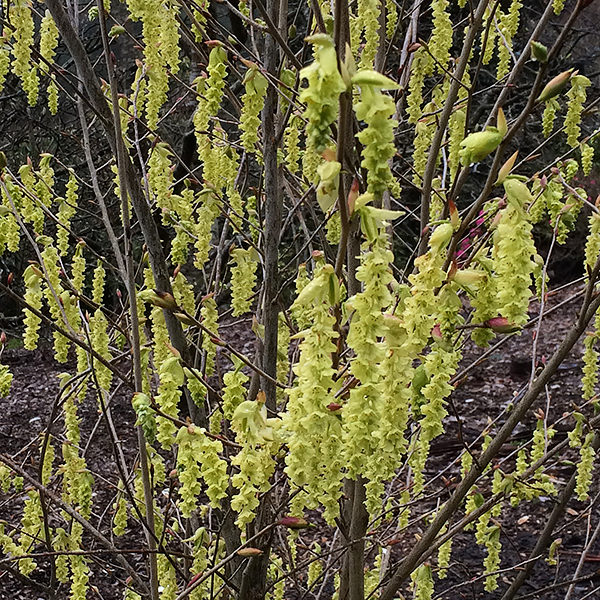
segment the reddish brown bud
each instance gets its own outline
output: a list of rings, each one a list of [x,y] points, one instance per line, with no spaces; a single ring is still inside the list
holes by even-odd
[[[513,323],[511,323],[508,319],[504,317],[499,316],[494,318],[486,320],[484,323],[484,326],[491,329],[496,333],[513,333],[519,331],[521,328]]]
[[[313,526],[309,523],[304,518],[298,517],[286,516],[281,519],[278,523],[280,525],[292,529],[301,529],[311,527]]]
[[[200,572],[200,573],[195,574],[190,580],[187,586],[187,587],[191,587],[196,581],[202,577],[203,573],[204,572]]]
[[[350,215],[354,214],[356,200],[359,195],[359,183],[357,178],[354,178],[348,196],[348,210]]]
[[[263,552],[263,551],[257,548],[251,547],[247,547],[239,550],[238,550],[236,554],[243,557],[251,557],[258,556],[264,553]]]
[[[435,342],[439,342],[438,343],[443,341],[443,335],[442,337],[441,327],[439,323],[436,323],[432,329],[431,332],[431,336]]]

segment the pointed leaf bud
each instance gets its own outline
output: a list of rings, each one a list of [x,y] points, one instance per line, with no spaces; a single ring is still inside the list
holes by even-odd
[[[174,310],[178,308],[178,306],[173,296],[169,293],[156,290],[144,290],[139,293],[140,298],[144,301],[164,309],[170,310]]]
[[[495,185],[499,185],[503,183],[510,172],[514,166],[518,155],[518,151],[516,151],[504,164],[500,169],[498,173],[498,177]]]
[[[392,90],[397,89],[401,86],[392,80],[379,72],[371,70],[361,70],[352,77],[352,83],[359,86],[370,86],[377,89],[386,90]]]
[[[507,127],[507,123],[505,115],[503,109],[500,107],[498,111],[497,122],[497,128],[502,137],[506,135],[508,129]]]
[[[575,74],[574,69],[570,69],[561,73],[555,77],[546,85],[537,99],[536,102],[546,102],[558,95],[564,90],[571,77]]]
[[[448,202],[449,214],[450,218],[450,222],[455,230],[459,228],[461,221],[457,207],[453,200],[449,198]]]
[[[483,271],[479,271],[471,269],[463,269],[457,271],[454,276],[454,281],[462,287],[475,285],[479,283],[485,279],[486,275]]]
[[[248,547],[238,550],[236,554],[243,557],[253,557],[258,556],[263,554],[263,551],[257,548],[251,547]]]
[[[356,200],[359,195],[359,182],[356,176],[353,180],[350,191],[348,195],[348,208],[350,217],[354,213]]]

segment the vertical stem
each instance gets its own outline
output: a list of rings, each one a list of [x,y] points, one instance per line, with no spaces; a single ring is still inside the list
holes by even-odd
[[[338,206],[341,224],[341,234],[335,268],[338,278],[342,276],[344,264],[347,264],[347,287],[349,296],[360,292],[360,283],[355,277],[360,249],[360,229],[356,220],[352,222],[348,213],[347,198],[355,166],[348,162],[353,155],[354,142],[353,129],[352,94],[349,90],[340,95],[337,144],[337,160],[342,165],[338,198]],[[347,480],[344,485],[346,499],[343,506],[342,515],[344,540],[349,546],[343,560],[339,595],[341,600],[364,600],[364,538],[368,522],[368,516],[365,506],[365,489],[363,480],[360,478],[355,481]],[[348,3],[344,0],[335,0],[334,38],[339,64],[345,60],[346,50],[350,42],[349,16]]]
[[[282,190],[280,172],[277,162],[277,144],[276,135],[278,94],[274,85],[270,84],[267,91],[262,117],[265,194],[265,254],[263,309],[263,322],[265,329],[262,367],[265,372],[275,379],[277,362],[278,308],[276,301],[278,286],[278,245],[280,236],[282,207]],[[279,54],[274,34],[270,31],[265,40],[265,59],[264,64],[271,81],[277,80]],[[263,378],[262,386],[266,396],[267,408],[273,413],[276,409],[276,388],[273,382]],[[273,24],[278,24],[280,11],[279,0],[270,0],[266,8]]]
[[[422,232],[429,222],[430,200],[433,179],[435,174],[437,159],[447,125],[454,109],[454,104],[457,98],[459,90],[462,84],[462,79],[468,65],[472,46],[479,29],[482,23],[485,10],[489,4],[489,0],[481,0],[473,17],[469,29],[466,34],[461,55],[454,70],[451,84],[445,101],[443,110],[439,117],[438,124],[430,149],[423,179],[421,198],[420,226]],[[427,245],[427,236],[422,234],[418,252],[419,256],[425,252]]]
[[[133,259],[131,239],[131,225],[129,217],[129,206],[124,165],[126,151],[124,146],[121,128],[119,109],[117,83],[111,58],[104,9],[102,0],[97,0],[100,25],[109,81],[111,92],[117,156],[116,156],[119,179],[124,236],[126,281],[129,299],[131,326],[132,356],[135,392],[142,392],[142,377],[137,299],[135,285],[135,271]],[[152,600],[158,600],[158,575],[155,532],[154,523],[154,510],[153,493],[149,469],[146,442],[141,426],[137,425],[137,433],[140,456],[140,461],[147,521],[146,538],[149,550],[150,586]]]

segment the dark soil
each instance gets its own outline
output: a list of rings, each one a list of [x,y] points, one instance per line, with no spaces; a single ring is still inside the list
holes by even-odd
[[[530,379],[534,326],[518,336],[511,336],[490,352],[488,358],[459,378],[446,424],[446,434],[435,442],[427,467],[429,478],[435,478],[428,488],[420,510],[434,510],[438,501],[444,501],[459,479],[459,465],[455,462],[465,442],[471,444],[485,428],[492,436],[504,421],[507,407]],[[60,373],[73,370],[74,364],[59,365],[52,358],[50,349],[31,352],[19,349],[5,351],[2,358],[15,375],[10,396],[3,400],[0,422],[0,451],[34,474],[38,465],[41,436],[49,427],[54,438],[56,454],[55,467],[59,464],[63,425],[59,409],[53,425],[50,420],[56,401]],[[501,589],[491,594],[483,592],[482,567],[485,551],[475,544],[472,532],[462,533],[454,539],[451,567],[445,580],[436,582],[437,598],[499,598],[515,574],[509,569],[526,560],[554,504],[553,498],[541,498],[533,503],[523,503],[516,508],[505,506],[498,520],[502,527],[502,568],[507,570],[500,578]],[[142,533],[133,526],[123,538],[114,538],[110,527],[119,473],[112,451],[111,438],[94,397],[88,396],[80,409],[82,440],[88,467],[96,479],[92,523],[119,547],[134,550],[144,546]],[[553,568],[540,559],[532,577],[519,594],[547,600],[564,599],[568,585],[545,591],[545,588],[572,578],[586,541],[600,519],[600,502],[583,503],[573,500],[553,536],[562,538],[559,565]],[[550,383],[545,397],[540,397],[534,408],[545,410],[550,425],[582,403],[580,387],[582,347],[579,343]],[[549,296],[546,310],[553,310],[544,317],[538,340],[537,357],[539,365],[554,352],[575,318],[580,303],[579,288],[572,286]],[[92,589],[87,598],[120,599],[126,575],[111,556],[98,551],[90,564]],[[129,468],[135,464],[137,448],[134,411],[130,407],[130,391],[122,388],[115,391],[110,404],[111,415]],[[0,599],[44,600],[51,598],[49,594],[22,580],[4,557],[0,561]],[[600,591],[588,593],[600,584],[600,540],[589,551],[579,577],[596,573],[599,577],[578,583],[571,599],[600,598]],[[255,340],[247,321],[230,321],[222,329],[222,336],[251,357]],[[7,531],[19,525],[25,494],[4,494],[0,492],[0,520],[6,522]],[[526,421],[517,428],[499,458],[510,471],[514,462],[512,455],[520,442],[530,436],[536,421],[532,409]],[[313,514],[317,528],[299,534],[300,554],[316,540],[325,545],[331,541],[332,532]],[[392,564],[409,550],[415,535],[424,530],[426,522],[419,519],[396,544],[389,546]],[[572,465],[560,463],[549,472],[560,489],[572,474]],[[42,557],[31,579],[45,587],[50,579],[50,562]],[[461,367],[466,368],[482,355],[482,350],[469,346]],[[563,439],[573,422],[566,420],[557,426],[555,441]],[[145,577],[143,556],[129,553],[128,558]],[[86,548],[101,551],[102,547],[93,538],[85,537]],[[68,589],[63,585],[58,588],[56,598],[68,598]],[[600,488],[596,479],[589,495],[596,500]],[[330,583],[323,584],[321,599],[330,597]],[[300,598],[304,595],[288,588],[286,598]],[[59,478],[55,476],[49,487],[60,493]],[[533,318],[540,305],[534,304],[531,313]]]

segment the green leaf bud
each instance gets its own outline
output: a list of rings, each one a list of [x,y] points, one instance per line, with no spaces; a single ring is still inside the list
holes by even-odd
[[[534,59],[541,63],[546,63],[548,56],[548,51],[546,46],[537,41],[531,41],[531,53]]]
[[[570,69],[561,73],[555,77],[546,85],[537,99],[536,102],[546,102],[558,95],[563,91],[574,73],[574,69]]]

